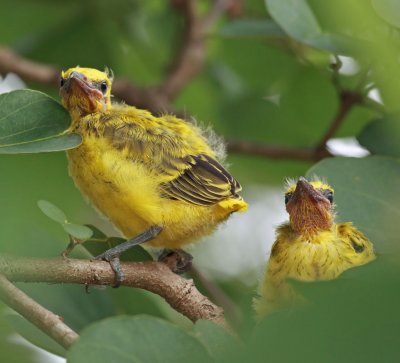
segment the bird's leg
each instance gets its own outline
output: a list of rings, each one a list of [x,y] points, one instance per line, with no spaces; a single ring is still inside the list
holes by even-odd
[[[167,264],[172,271],[177,274],[181,274],[188,271],[191,267],[193,258],[193,256],[181,249],[164,249],[158,258],[158,261]]]
[[[96,260],[103,260],[109,262],[116,276],[116,281],[114,287],[119,287],[121,283],[124,279],[124,275],[121,266],[119,256],[124,252],[135,246],[143,243],[155,238],[162,231],[162,227],[158,226],[152,226],[144,232],[135,237],[124,242],[114,247],[107,250],[103,253],[95,257]]]

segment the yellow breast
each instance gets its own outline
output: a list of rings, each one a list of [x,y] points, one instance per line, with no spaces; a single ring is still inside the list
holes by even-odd
[[[262,283],[260,284],[259,293],[260,297],[255,302],[255,309],[259,315],[264,315],[280,307],[302,301],[302,297],[297,294],[286,280],[291,278],[301,281],[331,280],[336,278],[347,269],[365,264],[373,260],[375,256],[372,243],[350,223],[334,224],[330,230],[320,232],[311,238],[307,238],[294,232],[287,223],[278,229],[278,237],[272,249],[271,254]]]

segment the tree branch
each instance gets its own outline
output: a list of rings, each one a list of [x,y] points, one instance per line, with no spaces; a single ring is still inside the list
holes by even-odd
[[[0,299],[4,301],[11,308],[23,316],[29,321],[40,329],[66,349],[68,349],[79,336],[73,330],[63,323],[62,319],[36,302],[15,286],[2,275],[0,273]]]
[[[0,74],[6,74],[11,72],[16,74],[25,80],[34,82],[53,87],[59,87],[60,70],[50,65],[34,62],[19,56],[9,48],[0,47]]]
[[[223,310],[198,291],[192,280],[187,280],[173,273],[165,264],[158,262],[122,262],[125,279],[121,284],[130,287],[141,288],[159,295],[165,299],[170,306],[194,322],[200,319],[209,320],[226,327],[228,326],[224,317]],[[0,273],[5,275],[11,281],[22,282],[69,283],[91,285],[114,285],[115,275],[108,262],[72,259],[54,258],[45,259],[21,257],[0,256]]]
[[[340,94],[340,105],[327,130],[322,136],[321,140],[316,147],[316,150],[321,150],[326,149],[326,144],[329,139],[333,137],[335,133],[342,123],[347,115],[354,105],[362,102],[362,97],[360,93],[356,92],[346,91],[342,91]]]
[[[274,145],[259,144],[250,142],[235,140],[230,140],[227,144],[227,149],[229,153],[237,153],[263,157],[267,157],[273,159],[288,159],[292,160],[315,161],[321,160],[323,158],[332,156],[326,148],[319,150],[314,148],[296,147],[289,147]]]
[[[230,0],[216,0],[210,10],[203,18],[199,17],[196,5],[197,0],[175,0],[173,3],[176,8],[181,10],[185,19],[185,31],[184,29],[185,38],[181,47],[170,67],[167,76],[158,88],[159,93],[170,102],[179,94],[186,84],[200,72],[203,66],[205,57],[205,40],[207,32],[219,17],[229,8]]]

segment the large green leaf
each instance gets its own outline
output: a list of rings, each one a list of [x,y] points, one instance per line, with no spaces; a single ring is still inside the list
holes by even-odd
[[[400,251],[400,225],[398,221],[400,217],[400,194],[398,193],[400,176],[400,160],[387,157],[374,156],[360,159],[356,158],[332,158],[323,160],[311,168],[307,174],[308,178],[314,175],[325,178],[335,190],[335,203],[337,207],[339,221],[351,221],[371,239],[378,253]]]
[[[212,322],[204,320],[200,320],[195,323],[194,329],[194,334],[203,344],[206,348],[210,355],[218,362],[225,361],[229,361],[227,356],[232,357],[237,351],[240,346],[241,348],[239,341],[237,340],[222,327]]]
[[[371,153],[385,155],[400,157],[400,120],[393,118],[376,119],[368,124],[357,137],[360,143],[368,149]]]
[[[336,53],[347,54],[351,52],[356,43],[346,36],[339,34],[329,34],[324,32],[311,8],[306,0],[288,0],[284,1],[276,0],[265,0],[269,12],[274,19],[286,32],[289,35],[298,41],[309,45]]]
[[[312,10],[309,6],[306,0],[289,0],[285,1],[275,0],[266,0],[267,9],[272,16],[283,29],[291,36],[296,39],[303,39],[315,36],[323,31],[322,30]]]
[[[66,110],[57,102],[45,94],[37,91],[29,90],[18,90],[0,95],[0,153],[29,153],[59,151],[73,148],[77,146],[81,143],[81,137],[78,135],[65,133],[70,123],[70,118]]]
[[[67,354],[68,363],[107,363],[112,362],[125,363],[132,362],[165,363],[196,362],[200,363],[213,362],[205,348],[196,338],[173,325],[160,319],[143,316],[130,317],[126,316],[106,319],[90,326],[82,332],[79,340],[75,343]]]
[[[373,7],[377,13],[381,17],[390,24],[396,27],[400,27],[400,2],[397,0],[372,0],[371,2]]]
[[[266,317],[257,327],[243,356],[238,358],[236,362],[241,362],[245,356],[251,362],[337,362],[394,362],[398,361],[400,338],[398,332],[400,321],[399,305],[400,301],[400,271],[399,267],[400,255],[396,254],[390,258],[381,256],[374,262],[364,266],[346,271],[340,278],[333,281],[306,283],[296,282],[296,290],[308,299],[308,304],[299,309],[278,312]]]

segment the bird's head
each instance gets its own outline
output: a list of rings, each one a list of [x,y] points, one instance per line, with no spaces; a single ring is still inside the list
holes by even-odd
[[[111,103],[110,99],[111,95],[111,89],[112,77],[107,70],[104,72],[90,68],[75,67],[61,73],[60,88],[60,93],[64,107],[68,110],[73,118],[82,116],[93,113],[102,112],[106,112],[110,107]]]
[[[305,178],[300,177],[297,183],[292,183],[288,188],[285,194],[285,199],[286,209],[290,216],[290,223],[293,229],[297,232],[305,235],[312,236],[317,232],[323,230],[329,230],[333,224],[334,216],[333,196],[334,192],[333,188],[326,184],[320,181],[316,181],[308,182]]]

